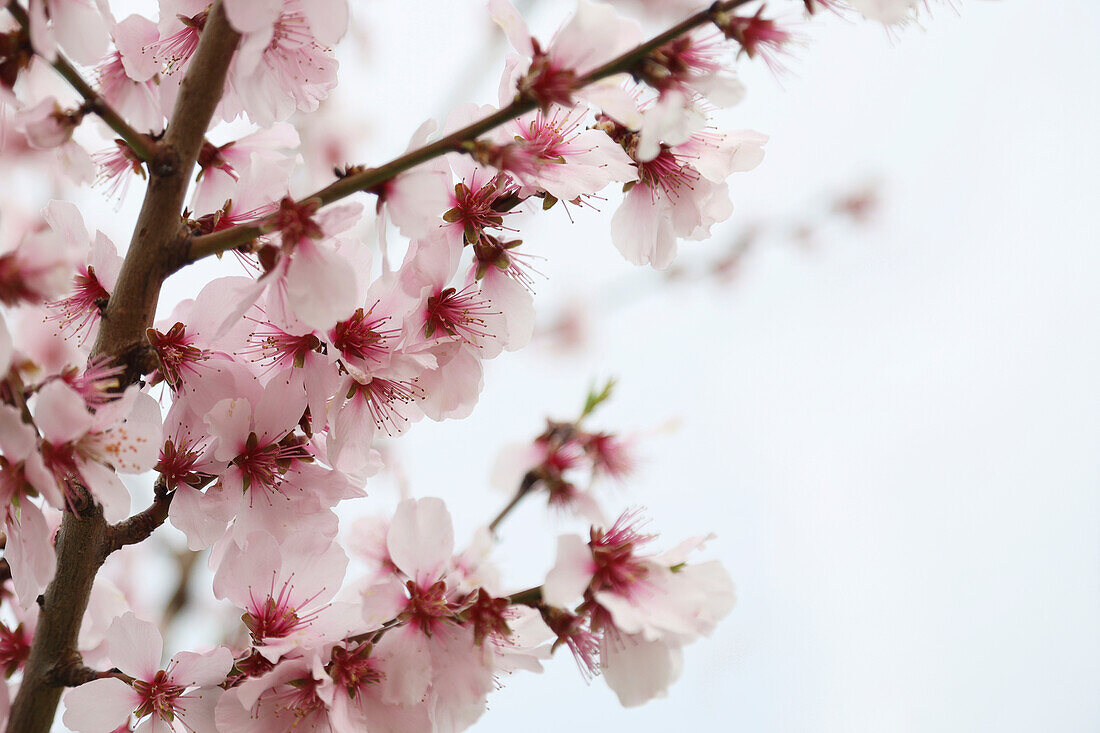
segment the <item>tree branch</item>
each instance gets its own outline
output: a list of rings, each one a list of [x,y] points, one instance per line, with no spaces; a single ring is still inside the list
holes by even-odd
[[[317,199],[324,206],[362,191],[376,191],[385,183],[405,171],[443,154],[466,151],[465,143],[471,142],[481,135],[519,116],[536,109],[538,102],[518,96],[513,102],[482,120],[475,122],[423,147],[411,151],[379,167],[366,169],[344,177],[305,197],[301,201]],[[753,0],[726,0],[694,14],[680,23],[579,78],[576,86],[577,90],[615,74],[632,72],[650,53],[683,34],[715,20],[717,14],[727,12]],[[265,218],[250,224],[242,224],[217,232],[192,238],[181,266],[240,247],[271,231],[272,218]]]
[[[137,131],[88,84],[73,65],[59,50],[56,58],[50,65],[64,78],[85,101],[84,108],[100,117],[106,125],[122,139],[140,159],[146,162],[152,161],[156,154],[157,146],[150,136]],[[16,0],[10,0],[6,7],[21,26],[29,32],[29,20],[26,12]]]
[[[139,543],[147,539],[160,526],[166,521],[171,503],[176,492],[165,493],[159,490],[160,486],[158,481],[158,491],[152,504],[145,510],[107,528],[107,535],[105,553],[109,555],[125,546]]]
[[[124,384],[134,381],[142,371],[143,354],[148,348],[144,333],[152,323],[163,279],[178,266],[185,230],[180,216],[186,191],[207,126],[220,99],[239,34],[230,27],[218,0],[211,10],[180,91],[166,134],[150,166],[150,183],[116,286],[106,308],[92,356],[105,355],[127,367]],[[64,514],[57,540],[57,572],[44,595],[36,633],[19,691],[13,704],[7,728],[8,733],[49,733],[62,689],[50,681],[57,662],[72,658],[94,578],[109,548],[109,529],[98,506],[85,515]]]
[[[537,484],[542,478],[534,469],[525,474],[516,493],[510,501],[490,523],[487,528],[495,535],[497,529],[506,517]]]

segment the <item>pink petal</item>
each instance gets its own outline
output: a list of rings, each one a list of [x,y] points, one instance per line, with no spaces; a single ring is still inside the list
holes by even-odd
[[[139,680],[152,680],[160,666],[163,644],[160,632],[154,624],[139,619],[130,611],[113,621],[106,635],[109,657],[112,663],[123,672]]]
[[[69,690],[64,697],[65,712],[62,719],[65,726],[78,733],[112,733],[128,719],[130,714],[141,704],[141,697],[126,683],[116,678],[108,678],[93,681]]]
[[[170,677],[173,683],[187,687],[212,687],[223,682],[233,666],[233,656],[227,647],[218,647],[202,655],[191,652],[181,652],[172,657],[172,671]]]
[[[437,498],[426,498],[421,500],[407,499],[398,505],[388,533],[387,544],[391,558],[400,569],[421,585],[429,585],[439,579],[454,550],[454,537],[451,517],[443,501]]]
[[[74,390],[62,381],[56,380],[50,382],[40,389],[36,399],[34,413],[35,421],[43,436],[52,443],[59,445],[75,441],[91,429],[94,419],[87,409],[83,398]]]
[[[592,579],[595,568],[590,548],[579,535],[560,535],[558,541],[557,554],[554,566],[549,572],[543,585],[542,597],[549,605],[564,608],[571,607],[582,595]]]

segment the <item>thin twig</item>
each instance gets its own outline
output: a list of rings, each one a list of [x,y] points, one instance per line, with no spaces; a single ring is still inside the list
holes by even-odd
[[[488,529],[495,535],[496,531],[499,526],[508,515],[520,502],[538,483],[542,478],[536,471],[532,470],[525,474],[516,493],[509,502],[489,524]]]

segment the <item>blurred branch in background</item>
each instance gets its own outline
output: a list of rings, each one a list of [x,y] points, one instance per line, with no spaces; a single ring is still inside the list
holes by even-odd
[[[748,255],[764,246],[793,245],[805,249],[813,248],[818,231],[836,221],[864,226],[873,221],[882,203],[882,183],[873,177],[826,198],[825,206],[801,206],[798,214],[776,219],[747,222],[723,243],[718,240],[705,246],[706,256],[682,257],[668,269],[658,273],[656,282],[649,270],[635,270],[596,289],[591,299],[573,298],[547,322],[536,329],[535,338],[553,350],[571,353],[587,349],[593,332],[600,327],[593,314],[606,315],[647,298],[667,296],[675,286],[695,287],[710,283],[720,288],[728,288],[739,275]]]

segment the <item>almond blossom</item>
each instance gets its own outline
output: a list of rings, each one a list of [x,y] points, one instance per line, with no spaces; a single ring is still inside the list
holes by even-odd
[[[233,661],[228,649],[220,646],[205,654],[181,652],[172,657],[164,668],[160,667],[163,641],[155,625],[137,618],[131,611],[114,620],[107,632],[107,647],[110,660],[129,680],[112,677],[96,679],[69,691],[65,697],[64,724],[78,733],[109,733],[128,723],[132,717],[139,721],[137,731],[148,733],[172,730],[176,721],[193,731],[213,729],[213,709],[223,691],[216,686],[225,680]]]

